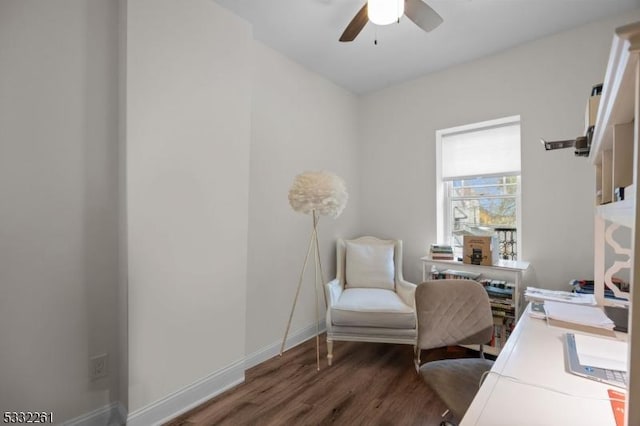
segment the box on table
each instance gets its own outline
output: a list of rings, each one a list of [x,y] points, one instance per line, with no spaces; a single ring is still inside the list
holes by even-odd
[[[498,259],[498,251],[497,238],[494,236],[471,236],[465,235],[463,239],[463,263],[489,266],[494,265]]]

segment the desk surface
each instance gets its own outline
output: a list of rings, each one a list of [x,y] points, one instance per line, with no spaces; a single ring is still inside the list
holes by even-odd
[[[564,361],[563,334],[568,331],[578,334],[587,334],[576,331],[557,327],[548,326],[545,320],[530,318],[527,308],[496,361],[491,371],[500,374],[489,374],[459,426],[501,426],[585,425],[616,426],[607,392],[609,388],[620,390],[588,379],[582,378],[566,372]],[[618,334],[618,339],[625,340],[627,335]]]

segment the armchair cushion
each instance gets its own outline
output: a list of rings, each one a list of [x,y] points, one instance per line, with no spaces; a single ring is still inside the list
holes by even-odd
[[[376,288],[394,290],[395,286],[394,255],[394,243],[382,244],[362,244],[346,241],[346,288]]]
[[[402,329],[410,329],[415,328],[416,320],[413,308],[405,304],[397,294],[392,290],[373,288],[347,288],[342,293],[337,301],[331,308],[331,320],[334,325],[341,326],[374,327]]]

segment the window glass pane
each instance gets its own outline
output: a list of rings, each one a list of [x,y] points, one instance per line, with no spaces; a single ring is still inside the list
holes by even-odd
[[[509,195],[517,195],[517,176],[508,176],[506,177],[479,177],[470,179],[454,180],[451,186],[452,190],[451,197],[483,197]]]
[[[499,230],[501,257],[515,259],[517,255],[515,247],[516,242],[517,206],[516,196],[518,192],[518,176],[508,176],[494,177],[478,177],[470,179],[463,179],[451,181],[449,186],[450,218],[452,245],[457,246],[463,246],[463,235],[493,235]],[[505,237],[509,236],[509,240],[505,244]]]
[[[512,197],[499,197],[497,198],[471,199],[470,200],[460,199],[452,201],[453,231],[471,228],[478,228],[478,233],[481,234],[485,231],[490,232],[496,227],[516,227],[516,200]]]

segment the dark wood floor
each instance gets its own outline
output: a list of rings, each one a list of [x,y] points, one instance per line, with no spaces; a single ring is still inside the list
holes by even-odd
[[[324,358],[321,359],[321,371],[316,370],[315,338],[303,344],[248,370],[245,382],[168,423],[167,426],[208,425],[374,425],[439,425],[441,413],[447,409],[416,373],[413,364],[413,348],[407,345],[346,342],[334,342],[334,366],[328,367]],[[422,362],[450,357],[473,356],[473,352],[458,348],[423,351]],[[321,356],[327,352],[321,339]]]

